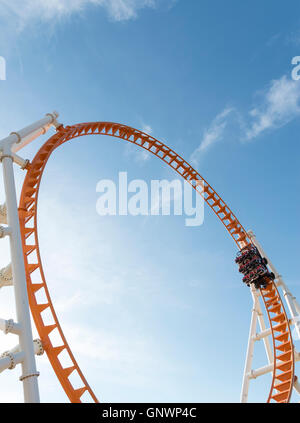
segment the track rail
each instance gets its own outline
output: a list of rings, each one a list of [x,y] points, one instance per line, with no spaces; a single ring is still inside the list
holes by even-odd
[[[294,369],[295,365],[294,360],[294,347],[289,322],[278,290],[273,280],[267,287],[265,290],[261,289],[262,296],[268,316],[272,333],[273,345],[273,358],[274,364],[272,382],[268,400],[267,402],[271,402],[288,403],[290,399],[294,382]]]
[[[21,194],[19,212],[29,300],[32,315],[40,337],[50,362],[63,388],[71,402],[81,402],[84,394],[88,394],[93,401],[99,402],[83,375],[70,349],[57,318],[51,299],[43,270],[39,247],[37,225],[37,215],[38,195],[42,176],[47,162],[54,150],[64,143],[80,136],[93,135],[104,135],[119,138],[141,147],[159,158],[172,168],[188,182],[200,194],[222,223],[240,250],[251,242],[249,236],[232,211],[205,179],[180,156],[164,144],[156,139],[145,133],[125,125],[109,122],[88,122],[65,127],[61,126],[55,135],[48,139],[38,152],[28,167]],[[294,361],[293,346],[288,319],[286,315],[282,301],[274,283],[271,280],[267,288],[261,292],[268,314],[272,332],[274,351],[274,367],[272,383],[268,401],[285,402],[289,401],[293,385],[294,375]],[[69,379],[75,371],[83,384],[76,390]],[[72,364],[68,368],[63,367],[60,357],[63,353],[67,355]],[[50,336],[55,330],[61,339],[57,346]],[[46,297],[46,303],[40,303],[36,295],[42,291]],[[51,315],[52,324],[46,323],[45,313]]]

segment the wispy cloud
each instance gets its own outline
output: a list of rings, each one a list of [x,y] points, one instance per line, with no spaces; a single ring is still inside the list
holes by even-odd
[[[56,20],[63,17],[67,17],[73,14],[82,12],[88,7],[101,7],[105,9],[112,20],[118,21],[127,20],[136,18],[139,10],[145,8],[155,8],[161,0],[29,0],[25,1],[21,0],[0,0],[0,16],[15,18],[17,20],[19,28],[23,28],[28,21],[37,20],[44,20],[42,21]]]
[[[135,146],[131,144],[127,144],[125,147],[125,155],[129,157],[132,157],[137,163],[142,164],[148,161],[151,157],[151,153],[141,148]],[[149,135],[151,134],[153,130],[151,126],[147,124],[143,124],[140,130],[145,133]]]
[[[143,124],[142,129],[141,127],[141,131],[146,133],[150,135],[153,131],[151,126],[146,124]]]
[[[255,94],[255,104],[246,115],[242,115],[236,108],[226,108],[215,117],[204,133],[199,145],[192,154],[190,159],[193,164],[197,165],[201,156],[212,146],[219,141],[226,137],[225,131],[229,124],[233,122],[236,124],[236,131],[234,137],[242,142],[254,140],[268,131],[274,130],[287,124],[296,118],[300,117],[300,82],[293,80],[290,76],[284,75],[281,78],[272,80],[265,89],[260,91]]]
[[[142,165],[143,164],[148,161],[151,157],[151,153],[150,153],[145,150],[141,148],[131,144],[127,144],[125,147],[125,156],[129,157],[127,158],[132,158],[135,162]]]
[[[300,31],[299,29],[291,32],[285,37],[285,40],[287,44],[299,45],[300,43]]]
[[[125,20],[129,19],[136,18],[138,9],[149,7],[155,7],[157,1],[153,0],[104,0],[103,5],[108,11],[111,17],[116,20]]]
[[[236,109],[227,107],[220,113],[215,117],[209,127],[205,131],[202,139],[199,145],[196,149],[191,156],[191,162],[197,165],[202,153],[204,152],[215,143],[223,138],[224,131],[228,123],[228,118]]]
[[[300,83],[291,79],[284,75],[280,79],[272,80],[268,87],[261,95],[261,100],[249,113],[251,121],[245,135],[246,140],[251,140],[257,137],[264,131],[278,128],[283,126],[291,121],[295,118],[300,116]]]

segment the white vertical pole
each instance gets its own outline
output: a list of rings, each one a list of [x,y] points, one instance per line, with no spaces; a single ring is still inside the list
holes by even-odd
[[[254,337],[256,333],[257,317],[257,313],[255,297],[255,288],[252,283],[251,290],[253,298],[253,306],[251,319],[249,335],[248,342],[246,359],[244,371],[240,402],[244,403],[247,402],[248,396],[249,386],[250,380],[249,375],[251,371],[254,349]]]
[[[265,320],[264,322],[264,317],[259,299],[258,291],[255,290],[251,292],[254,300],[256,304],[257,314],[261,332],[265,331],[266,329]],[[263,340],[269,364],[273,361],[272,349],[271,348],[270,342],[268,336],[267,336],[263,338]]]
[[[253,243],[258,249],[261,255],[268,260],[268,265],[274,274],[277,281],[277,285],[282,287],[283,293],[295,326],[295,329],[300,340],[300,331],[299,306],[295,298],[288,289],[283,280],[281,276],[277,271],[275,267],[266,254],[260,244],[257,240],[253,231],[248,231],[248,235]]]
[[[39,396],[36,365],[35,360],[29,305],[27,292],[25,268],[24,264],[20,230],[17,201],[14,176],[13,167],[13,160],[11,154],[11,148],[8,143],[3,146],[3,152],[2,159],[7,211],[7,223],[11,229],[10,240],[10,245],[12,266],[13,280],[15,296],[17,319],[21,326],[21,332],[19,336],[20,346],[21,350],[24,354],[24,359],[22,363],[22,375],[20,379],[23,383],[24,401],[34,403],[39,402]]]

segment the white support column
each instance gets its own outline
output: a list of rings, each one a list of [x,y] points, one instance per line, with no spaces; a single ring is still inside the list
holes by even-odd
[[[251,371],[249,374],[249,378],[251,379],[254,379],[258,377],[266,374],[273,371],[274,363],[272,363],[267,365]],[[296,362],[300,361],[300,354],[297,352],[295,352],[295,362]]]
[[[9,136],[5,138],[0,141],[0,151],[6,146],[10,146],[10,155],[12,155],[28,144],[39,136],[47,132],[51,125],[55,126],[57,129],[60,125],[56,120],[59,115],[56,111],[52,113],[47,113],[45,117],[34,123],[16,132],[12,132]]]
[[[246,402],[248,394],[249,384],[251,380],[273,371],[274,364],[271,346],[268,338],[271,333],[271,329],[266,329],[266,328],[259,298],[260,298],[260,294],[251,284],[251,290],[254,306],[250,329],[250,334],[253,330],[253,323],[255,311],[256,311],[256,318],[259,320],[261,332],[257,334],[253,335],[253,343],[250,342],[250,335],[249,336],[247,355],[242,387],[241,402]],[[270,260],[257,240],[253,232],[249,230],[248,234],[252,242],[258,249],[262,257],[265,257],[268,261],[268,266],[275,276],[275,280],[274,281],[277,287],[281,287],[285,301],[286,301],[292,319],[290,319],[290,324],[294,324],[297,335],[300,340],[300,306],[296,299],[289,290],[273,264]],[[265,348],[269,363],[268,365],[255,370],[251,370],[254,342],[261,339],[264,339]],[[300,394],[300,385],[296,376],[294,386],[295,390]],[[295,362],[300,361],[300,353],[295,350]]]
[[[251,289],[253,300],[253,306],[251,318],[250,328],[248,342],[246,357],[243,379],[241,394],[241,399],[239,400],[243,403],[247,402],[249,388],[250,378],[249,376],[251,372],[253,356],[256,331],[258,313],[257,312],[255,294],[254,296],[255,287],[251,284]]]
[[[297,303],[296,299],[291,293],[284,282],[281,275],[277,271],[275,267],[266,254],[260,244],[257,240],[253,231],[247,231],[252,243],[257,247],[261,255],[268,260],[268,265],[271,270],[274,274],[277,282],[276,284],[282,288],[284,297],[288,306],[291,315],[293,319],[293,324],[295,325],[295,329],[299,340],[300,338],[300,317],[299,312],[300,308],[298,303]]]
[[[296,308],[299,315],[300,315],[300,306],[296,299],[294,300],[295,306]]]
[[[254,303],[255,301],[258,317],[258,319],[260,327],[260,333],[267,334],[268,332],[268,335],[259,338],[259,334],[256,334],[255,339],[256,340],[263,339],[264,345],[269,364],[273,361],[273,357],[272,350],[268,336],[271,335],[271,329],[267,330],[265,324],[264,317],[259,299],[258,291],[255,289],[251,291]]]
[[[13,159],[11,153],[11,143],[5,143],[2,149],[2,156],[3,172],[6,198],[7,216],[7,222],[11,230],[10,239],[10,244],[12,267],[13,281],[16,305],[17,319],[21,326],[21,331],[19,335],[19,339],[21,350],[24,355],[22,363],[22,375],[20,379],[23,383],[24,401],[34,403],[39,402],[39,395],[37,378],[38,374],[36,367],[31,324],[28,297],[27,292],[25,268],[24,264],[21,237],[18,212],[17,200],[15,186],[13,166]]]
[[[43,353],[43,347],[40,340],[33,341],[29,305],[27,290],[25,266],[24,262],[20,227],[16,192],[13,166],[13,162],[25,169],[29,162],[15,153],[21,149],[39,136],[46,133],[52,125],[57,129],[62,125],[57,122],[58,112],[47,113],[45,117],[34,123],[16,132],[12,132],[9,136],[0,141],[0,162],[2,162],[6,201],[4,205],[0,205],[0,223],[4,224],[9,226],[0,226],[0,239],[9,236],[10,240],[11,264],[5,268],[0,270],[0,287],[6,285],[13,285],[16,307],[17,321],[0,319],[0,329],[6,333],[12,333],[18,335],[19,339],[19,343],[17,347],[10,351],[6,351],[0,358],[0,372],[6,369],[13,369],[15,365],[20,363],[22,367],[22,374],[20,378],[23,384],[24,398],[25,402],[35,403],[39,402],[39,394],[37,378],[39,374],[36,369],[35,354],[39,355]]]

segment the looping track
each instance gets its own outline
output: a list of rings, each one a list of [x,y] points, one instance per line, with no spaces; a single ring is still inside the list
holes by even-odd
[[[89,135],[105,135],[120,138],[141,147],[155,155],[176,171],[180,175],[200,194],[222,223],[239,248],[242,248],[250,243],[248,234],[230,209],[222,199],[203,177],[198,174],[185,160],[171,149],[156,139],[136,129],[120,124],[108,122],[90,122],[65,127],[61,126],[56,134],[49,138],[36,155],[29,167],[23,185],[20,202],[19,211],[30,308],[38,332],[50,362],[63,388],[71,402],[81,402],[83,395],[88,394],[93,401],[99,402],[85,379],[76,361],[66,340],[56,315],[47,286],[43,270],[38,241],[37,222],[37,213],[38,195],[42,176],[47,162],[53,151],[62,144],[74,138]],[[274,283],[270,280],[268,287],[261,292],[268,315],[273,338],[274,356],[274,363],[273,378],[268,401],[289,402],[294,380],[294,359],[293,346],[289,323],[281,298]],[[82,385],[75,390],[69,378],[74,371],[82,381]],[[61,363],[60,354],[67,355],[72,364],[65,369]],[[61,341],[59,345],[55,345],[50,335],[55,331],[59,333]],[[43,291],[47,299],[45,303],[39,303],[37,295]],[[45,323],[46,319],[44,312],[52,317],[52,324]],[[34,255],[36,262],[31,262]]]

